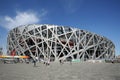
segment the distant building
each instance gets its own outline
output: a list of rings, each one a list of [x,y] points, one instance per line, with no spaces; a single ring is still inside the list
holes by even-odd
[[[117,56],[115,57],[119,59],[120,59],[120,55],[119,55]]]
[[[0,48],[0,55],[4,54],[3,53],[3,48]]]
[[[63,26],[51,25],[38,25],[32,24],[34,25],[26,25],[15,28],[9,32],[7,40],[8,42],[8,51],[9,53],[15,49],[16,53],[16,55],[26,55],[31,57],[32,58],[38,57],[38,59],[46,60],[44,59],[48,58],[46,59],[52,61],[67,60],[65,61],[74,60],[82,60],[84,61],[92,59],[107,59],[114,58],[115,56],[115,47],[111,40],[108,39],[104,37],[91,32],[75,28]]]

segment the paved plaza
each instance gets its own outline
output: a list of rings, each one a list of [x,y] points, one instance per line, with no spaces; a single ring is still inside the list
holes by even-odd
[[[76,63],[69,64],[71,63],[65,63],[61,65],[62,64],[57,63],[53,62],[55,63],[51,63],[49,66],[45,66],[47,65],[41,63],[37,63],[37,66],[35,67],[34,68],[32,63],[28,64],[23,63],[11,64],[5,64],[1,63],[0,66],[0,80],[120,80],[120,64],[118,63],[114,64],[110,63],[90,63],[86,62]]]

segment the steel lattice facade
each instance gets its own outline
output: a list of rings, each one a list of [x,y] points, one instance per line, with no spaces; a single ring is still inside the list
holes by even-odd
[[[9,32],[7,41],[8,43],[8,53],[13,50],[15,49],[18,56],[19,55],[27,55],[33,58],[37,57],[41,59],[43,59],[47,58],[51,61],[65,60],[74,59],[79,59],[85,61],[85,60],[96,59],[106,59],[114,58],[115,56],[115,50],[114,52],[115,47],[113,43],[111,41],[104,37],[88,31],[82,30],[75,28],[67,27],[63,26],[51,25],[38,25],[32,24],[34,25],[26,25],[15,28]]]

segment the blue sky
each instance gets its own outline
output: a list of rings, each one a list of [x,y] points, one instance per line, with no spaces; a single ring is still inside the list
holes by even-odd
[[[8,32],[15,27],[19,26],[20,25],[37,23],[35,24],[51,24],[67,26],[71,26],[93,32],[106,37],[112,41],[115,44],[116,48],[116,53],[117,55],[120,54],[120,0],[0,0],[0,46],[4,48],[4,52],[6,53],[7,36]]]

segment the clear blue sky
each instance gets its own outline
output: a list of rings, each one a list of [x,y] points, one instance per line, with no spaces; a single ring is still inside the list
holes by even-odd
[[[6,48],[6,40],[8,32],[13,28],[20,25],[37,23],[38,24],[51,24],[67,26],[71,26],[82,29],[90,31],[106,37],[111,40],[115,44],[116,48],[116,53],[117,55],[120,54],[120,0],[0,0],[0,46]],[[6,49],[3,50],[6,51]]]

